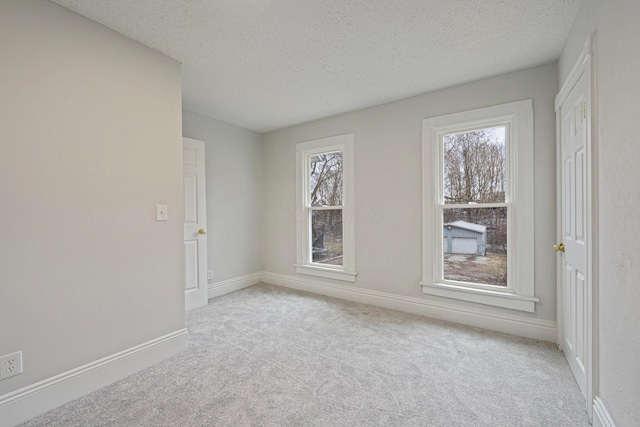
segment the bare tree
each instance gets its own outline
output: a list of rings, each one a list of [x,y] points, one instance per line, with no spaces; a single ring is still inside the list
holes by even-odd
[[[310,166],[311,202],[311,206],[338,206],[342,204],[343,197],[342,184],[343,179],[342,166],[342,152],[320,154],[312,157]]]
[[[310,201],[312,207],[320,207],[341,206],[343,202],[343,156],[341,152],[335,152],[331,153],[325,153],[316,155],[311,158],[310,171]],[[313,211],[312,222],[312,238],[315,240],[322,236],[331,240],[342,239],[342,210],[337,209],[333,210],[319,210]]]
[[[444,185],[445,203],[481,203],[504,202],[504,192],[506,181],[506,160],[504,143],[488,130],[478,130],[465,133],[446,135],[444,139]]]
[[[445,204],[468,204],[470,208],[444,209],[444,224],[460,220],[487,226],[487,242],[492,251],[506,252],[507,246],[507,213],[506,208],[484,208],[480,205],[487,203],[505,203],[506,170],[506,151],[504,141],[498,137],[493,129],[485,129],[462,133],[446,135],[443,141],[444,147],[444,190]]]

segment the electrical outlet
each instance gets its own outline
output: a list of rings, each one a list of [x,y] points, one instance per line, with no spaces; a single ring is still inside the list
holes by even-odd
[[[5,355],[0,357],[0,380],[15,376],[23,372],[22,361],[22,350],[14,353]]]
[[[213,278],[213,270],[208,270],[207,273],[207,278],[208,280],[212,280]]]

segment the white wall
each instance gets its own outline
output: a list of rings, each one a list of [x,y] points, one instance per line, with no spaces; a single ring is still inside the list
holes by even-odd
[[[0,395],[184,328],[181,143],[181,87],[179,63],[53,3],[42,0],[2,0],[0,8],[0,264],[0,354],[23,350],[24,374],[0,382]],[[170,222],[155,222],[155,203],[168,203]]]
[[[296,259],[295,194],[295,143],[352,132],[355,139],[356,212],[356,259],[358,278],[354,286],[403,296],[425,298],[419,285],[421,278],[421,121],[425,118],[530,98],[534,99],[535,167],[535,221],[536,233],[535,250],[536,294],[540,299],[535,315],[509,311],[510,314],[555,320],[555,256],[551,249],[555,236],[555,144],[554,99],[557,92],[557,69],[554,63],[450,88],[269,133],[263,135],[265,250],[263,255],[265,271],[295,276],[294,264]]]
[[[213,270],[214,278],[208,282],[213,283],[235,278],[262,271],[262,232],[260,213],[262,190],[262,150],[261,135],[255,132],[231,125],[212,118],[189,111],[183,111],[183,133],[185,137],[205,141],[206,166],[208,268]]]
[[[640,334],[638,328],[640,321],[640,258],[638,254],[637,237],[640,233],[640,170],[638,163],[640,156],[640,133],[638,129],[640,89],[640,2],[616,0],[584,0],[560,59],[560,78],[564,81],[578,57],[583,44],[591,32],[597,31],[596,57],[597,61],[597,135],[599,218],[599,277],[599,371],[597,395],[601,398],[617,426],[640,426],[640,407],[637,400],[640,395]]]

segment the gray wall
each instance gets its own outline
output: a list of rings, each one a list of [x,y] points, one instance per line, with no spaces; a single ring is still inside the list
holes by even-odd
[[[564,81],[579,56],[583,44],[591,32],[597,31],[597,82],[598,112],[596,116],[598,125],[597,142],[598,169],[597,192],[599,200],[599,242],[596,247],[599,254],[599,307],[600,331],[598,351],[599,355],[599,394],[617,426],[640,426],[640,407],[637,400],[640,395],[640,333],[638,329],[640,322],[640,258],[638,254],[637,237],[640,233],[640,170],[638,163],[640,156],[640,135],[638,128],[640,89],[640,24],[640,1],[624,1],[584,0],[560,59],[560,82]]]
[[[0,395],[184,328],[182,219],[181,108],[180,64],[49,1],[2,0],[0,8],[0,288],[0,354],[23,350],[24,374],[0,382]],[[156,203],[168,203],[170,222],[155,222]]]
[[[180,64],[47,1],[4,0],[0,5],[0,202],[0,320],[0,355],[22,349],[26,373],[0,382],[0,395],[184,327],[183,288]],[[572,67],[589,32],[598,31],[598,183],[599,207],[600,361],[599,394],[619,427],[640,422],[639,396],[640,340],[636,325],[640,322],[640,271],[634,238],[640,231],[637,213],[640,209],[640,138],[637,131],[640,60],[638,54],[640,3],[620,0],[585,0],[558,63],[520,71],[266,134],[262,139],[257,134],[185,111],[184,135],[207,142],[209,259],[215,282],[261,270],[295,276],[295,143],[338,134],[356,134],[357,238],[358,287],[421,298],[420,150],[422,118],[533,97],[535,118],[536,294],[541,300],[535,316],[548,320],[555,317],[555,256],[549,249],[555,239],[554,168],[555,160],[553,98]],[[170,222],[154,222],[154,204],[169,204]]]
[[[535,167],[535,274],[536,295],[541,299],[534,316],[544,319],[555,319],[555,256],[550,249],[555,238],[555,129],[554,98],[557,92],[557,69],[554,63],[454,87],[265,134],[263,138],[265,249],[263,256],[265,271],[295,276],[294,265],[296,257],[295,190],[295,143],[353,132],[355,140],[356,232],[356,262],[359,275],[354,286],[406,296],[424,297],[420,286],[422,262],[421,257],[421,121],[425,118],[530,98],[534,99]]]
[[[208,268],[213,270],[214,276],[212,283],[262,271],[262,230],[260,218],[260,212],[262,192],[262,146],[260,134],[241,128],[189,111],[183,111],[183,136],[205,141],[207,188]]]

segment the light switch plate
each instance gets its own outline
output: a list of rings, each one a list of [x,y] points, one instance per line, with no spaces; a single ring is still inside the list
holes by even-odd
[[[166,221],[168,220],[168,216],[167,205],[165,204],[157,204],[156,207],[156,220],[159,221]]]

